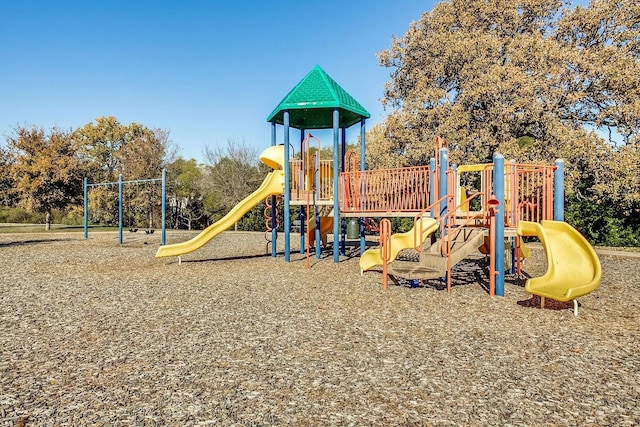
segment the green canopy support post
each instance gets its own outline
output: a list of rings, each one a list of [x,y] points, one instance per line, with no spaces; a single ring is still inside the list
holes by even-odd
[[[290,263],[290,173],[291,175],[290,166],[290,140],[289,136],[290,128],[290,120],[289,110],[284,110],[284,143],[285,149],[284,170],[285,174],[284,197],[284,240],[285,261]]]
[[[361,121],[360,138],[360,169],[363,174],[366,169],[365,160],[365,151],[366,119],[362,117]],[[361,256],[365,251],[366,249],[365,226],[365,218],[360,218],[360,252]]]
[[[340,226],[339,203],[339,177],[340,167],[339,160],[340,160],[339,153],[339,111],[336,107],[333,111],[333,166],[333,200],[334,215],[333,228],[333,258],[335,263],[339,263],[339,246]]]
[[[277,216],[276,196],[271,196],[271,234],[272,232],[271,241],[271,254],[274,259],[277,255],[277,221],[276,214]],[[272,121],[271,132],[271,145],[274,146],[276,145],[276,123]]]
[[[346,128],[342,127],[341,130],[341,164],[340,171],[345,172],[346,143]],[[340,222],[341,226],[340,252],[344,257],[346,254],[346,222],[343,217]],[[338,176],[338,180],[333,184],[338,186],[338,194],[340,194],[339,191],[340,180]]]
[[[299,226],[300,236],[300,247],[299,251],[301,255],[305,253],[306,243],[305,241],[306,237],[306,231],[309,219],[306,217],[307,211],[301,206],[299,206],[299,213],[298,218],[300,222],[300,228]],[[300,151],[299,149],[301,163],[302,165],[299,172],[299,182],[303,183],[306,171],[304,171],[304,155],[306,154],[304,151],[305,130],[300,128]],[[314,205],[315,208],[315,202]]]

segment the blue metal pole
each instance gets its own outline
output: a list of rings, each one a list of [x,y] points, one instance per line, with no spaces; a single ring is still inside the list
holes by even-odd
[[[438,198],[441,198],[448,194],[447,187],[447,174],[446,174],[448,167],[448,150],[445,148],[441,148],[439,152],[440,165],[439,176],[439,191]],[[440,216],[446,214],[447,208],[447,200],[443,199],[440,203]]]
[[[88,240],[88,178],[84,176],[83,196],[84,202],[84,238]]]
[[[166,187],[167,189],[166,182],[167,173],[166,175],[166,169],[162,168],[162,179],[161,190],[162,194],[161,207],[161,219],[162,225],[161,223],[162,229],[161,244],[163,247],[166,243]]]
[[[118,208],[119,214],[118,213],[119,220],[118,218],[119,226],[119,243],[123,245],[123,177],[120,173],[118,180],[118,190],[119,194],[118,201]]]
[[[306,245],[305,246],[306,231],[308,219],[306,216],[306,211],[299,205],[300,236],[300,254],[304,254]],[[300,129],[300,158],[302,165],[300,172],[300,182],[303,183],[306,175],[307,171],[304,171],[304,163],[305,161],[304,156],[309,153],[304,153],[304,145],[305,133],[304,129]],[[309,186],[313,183],[308,183]],[[315,202],[314,204],[314,210],[315,208]]]
[[[361,120],[360,139],[360,169],[363,173],[366,169],[365,159],[366,160],[365,154],[365,150],[366,144],[365,145],[366,129],[366,119],[362,118]],[[359,218],[360,226],[360,253],[363,254],[366,249],[365,226],[365,218]]]
[[[271,196],[271,216],[272,220],[271,224],[272,230],[271,242],[272,248],[271,247],[272,257],[276,257],[277,253],[277,205],[277,200],[276,196]],[[274,146],[276,145],[276,123],[272,121],[271,134],[271,145]]]
[[[555,162],[556,169],[554,173],[554,199],[553,206],[554,210],[553,217],[555,221],[564,221],[564,159],[557,159]]]
[[[436,168],[436,158],[430,158],[429,163],[430,172],[429,187],[429,198],[428,203],[431,208],[431,217],[435,219],[435,206],[432,206],[436,199],[436,192],[437,190],[435,186],[435,179],[431,179],[435,177],[435,173],[437,173]]]
[[[341,129],[341,166],[340,171],[343,172],[345,171],[346,143],[346,130],[343,126]],[[346,222],[344,218],[341,218],[341,246],[340,244],[341,250],[341,255],[346,255]],[[339,188],[339,178],[337,182]]]
[[[335,263],[339,262],[339,249],[340,226],[339,203],[339,176],[340,168],[339,159],[340,161],[339,152],[339,111],[336,107],[333,112],[333,186],[334,184],[333,193],[334,210],[333,214],[334,216],[333,227],[333,258]]]
[[[504,260],[504,214],[505,208],[504,204],[505,200],[504,193],[504,157],[500,154],[494,154],[494,170],[493,174],[494,188],[494,194],[499,203],[497,211],[494,219],[496,222],[495,233],[495,267],[496,274],[495,283],[495,294],[504,298],[504,285],[505,281]]]
[[[290,134],[289,136],[290,128],[290,117],[289,112],[287,109],[284,113],[284,129],[285,167],[284,169],[285,173],[284,198],[284,240],[285,261],[290,263]]]

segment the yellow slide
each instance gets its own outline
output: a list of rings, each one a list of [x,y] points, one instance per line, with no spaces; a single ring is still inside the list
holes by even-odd
[[[547,270],[545,274],[539,277],[528,279],[525,284],[525,290],[530,293],[541,297],[541,305],[544,306],[544,298],[549,298],[563,302],[574,300],[574,314],[577,315],[577,304],[576,299],[589,293],[596,289],[601,281],[601,267],[600,262],[593,248],[579,232],[567,223],[560,221],[543,221],[539,224],[534,222],[519,221],[517,233],[522,236],[537,236],[544,247],[547,259]]]
[[[180,256],[195,251],[203,246],[220,233],[228,229],[239,220],[252,208],[268,196],[273,195],[282,194],[284,186],[284,170],[274,170],[267,175],[259,188],[240,202],[220,220],[208,227],[192,239],[184,242],[159,247],[155,258],[163,257]],[[284,150],[283,146],[273,146],[266,149],[262,154],[260,158],[263,163],[275,169],[283,167],[284,157]]]
[[[394,261],[398,255],[402,250],[416,247],[416,243],[414,240],[414,231],[416,226],[420,228],[420,222],[422,227],[422,235],[417,243],[418,245],[422,244],[427,237],[438,229],[438,222],[432,218],[423,217],[413,226],[415,227],[406,232],[393,234],[390,238],[390,257],[389,262]],[[379,247],[374,247],[366,250],[362,255],[360,259],[360,265],[361,273],[383,263]]]

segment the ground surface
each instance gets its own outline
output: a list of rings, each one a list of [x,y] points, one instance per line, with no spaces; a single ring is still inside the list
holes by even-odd
[[[31,234],[0,234],[0,426],[281,425],[515,425],[639,425],[640,419],[640,358],[638,354],[640,285],[640,258],[601,255],[604,278],[598,291],[581,299],[580,316],[573,317],[571,305],[551,304],[549,309],[534,308],[519,279],[508,278],[505,298],[490,298],[479,283],[487,283],[483,258],[472,259],[454,273],[453,291],[448,295],[436,281],[419,288],[392,285],[382,292],[380,273],[358,274],[358,259],[345,257],[337,266],[328,256],[306,269],[304,258],[294,253],[291,263],[265,256],[263,234],[226,232],[202,250],[184,257],[181,266],[173,259],[154,259],[160,236],[128,233],[125,245],[118,246],[116,233],[93,233],[86,242],[79,233]],[[540,275],[546,266],[541,251],[536,249],[524,269],[531,275]],[[189,234],[169,234],[168,243],[185,240]]]

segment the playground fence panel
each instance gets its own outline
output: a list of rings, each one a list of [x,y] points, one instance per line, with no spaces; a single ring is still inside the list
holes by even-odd
[[[320,160],[319,165],[316,171],[315,163],[313,168],[305,167],[302,160],[290,160],[291,172],[291,200],[306,200],[307,195],[310,191],[312,196],[311,200],[320,201],[331,201],[333,198],[333,160]],[[314,179],[315,172],[319,173]],[[314,185],[317,179],[318,184]]]
[[[505,225],[515,227],[519,220],[536,222],[553,219],[553,186],[555,166],[520,164],[513,163],[506,166],[505,171],[505,198],[504,203]],[[479,173],[481,185],[481,205],[485,207],[493,192],[493,164],[463,166],[459,168],[459,173]]]
[[[536,222],[553,219],[553,198],[554,166],[518,164],[513,164],[506,167],[505,180],[505,203],[506,207],[505,214],[505,221],[508,226],[516,226],[519,220]]]
[[[340,212],[374,213],[399,211],[410,212],[420,211],[429,205],[429,182],[430,170],[429,166],[418,166],[405,168],[376,170],[342,172],[340,179],[341,189]]]

